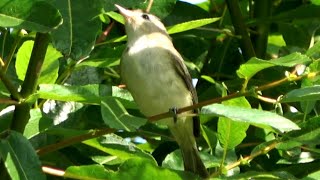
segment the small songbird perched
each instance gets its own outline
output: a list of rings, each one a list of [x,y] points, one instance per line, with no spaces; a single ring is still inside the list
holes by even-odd
[[[123,82],[132,95],[140,110],[147,117],[166,112],[171,108],[178,108],[192,105],[197,102],[197,95],[192,83],[191,77],[185,65],[181,56],[174,47],[165,27],[157,17],[153,15],[145,13],[139,10],[129,10],[115,4],[125,20],[125,27],[128,38],[127,47],[124,51],[120,63],[121,78]],[[164,119],[158,122],[167,125],[178,144],[181,150],[184,161],[184,166],[186,171],[190,171],[200,175],[203,178],[208,177],[208,173],[203,163],[200,158],[195,139],[195,135],[199,135],[200,126],[198,117],[184,116],[187,114],[198,112],[196,109],[194,112],[190,111],[178,116],[175,122],[172,117]]]

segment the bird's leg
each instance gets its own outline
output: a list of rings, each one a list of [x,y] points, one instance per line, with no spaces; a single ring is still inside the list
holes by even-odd
[[[175,124],[177,122],[178,108],[177,107],[173,107],[169,109],[169,111],[172,115],[172,116]]]

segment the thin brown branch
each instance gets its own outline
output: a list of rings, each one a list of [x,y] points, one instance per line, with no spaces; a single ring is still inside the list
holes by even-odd
[[[0,104],[16,105],[20,104],[19,103],[18,101],[7,98],[0,98]]]
[[[114,21],[111,21],[111,22],[107,27],[105,30],[96,41],[96,44],[98,44],[104,41],[105,41],[106,37],[107,37],[111,30],[114,26],[115,22],[114,24]]]
[[[153,4],[153,0],[149,0],[148,6],[147,7],[145,11],[148,13],[149,13],[151,9]]]
[[[37,154],[39,155],[43,155],[51,152],[56,151],[63,148],[80,142],[97,137],[115,132],[115,129],[113,129],[107,128],[109,129],[104,129],[91,131],[86,134],[81,135],[69,138],[61,141],[55,144],[52,144],[41,148],[37,150]]]
[[[52,176],[64,177],[65,171],[63,170],[58,169],[46,166],[42,166],[42,171],[47,174],[54,175]]]
[[[268,146],[246,157],[242,158],[241,158],[237,161],[236,162],[226,166],[223,169],[227,171],[239,166],[242,164],[249,164],[250,161],[258,156],[266,154],[277,146],[279,142],[276,141],[274,142]],[[212,174],[211,173],[210,177],[215,177],[219,175],[221,173],[217,172],[216,172]]]
[[[208,105],[216,103],[220,103],[220,102],[224,101],[238,97],[249,95],[251,93],[247,92],[243,93],[238,92],[226,96],[212,99],[200,102],[196,104],[189,106],[188,106],[178,109],[177,113],[179,114],[183,112],[189,111],[195,109]],[[149,117],[148,118],[151,122],[155,121],[168,117],[172,116],[172,114],[171,112],[168,112],[164,113]]]
[[[222,97],[212,99],[200,102],[196,104],[178,109],[177,113],[179,114],[184,112],[203,107],[204,106],[212,104],[217,103],[239,97],[246,96],[250,96],[260,91],[266,90],[280,85],[289,82],[293,81],[297,81],[307,77],[310,77],[310,74],[304,74],[304,75],[293,77],[286,77],[282,79],[275,81],[265,85],[260,86],[250,90],[245,90],[242,92],[238,92]],[[172,113],[168,111],[169,112],[161,113],[147,118],[152,122],[165,118],[173,116],[172,115]],[[320,73],[320,72],[313,72],[311,76],[315,76]]]
[[[267,97],[259,95],[256,96],[257,98],[258,99],[265,102],[273,104],[276,104],[278,102],[276,101],[278,100]]]
[[[82,175],[71,173],[73,172],[67,172],[66,174],[66,171],[59,169],[47,166],[42,166],[42,170],[44,173],[52,175],[57,177],[61,177],[69,179],[76,179],[80,180],[87,179],[96,179],[94,178],[86,177]]]

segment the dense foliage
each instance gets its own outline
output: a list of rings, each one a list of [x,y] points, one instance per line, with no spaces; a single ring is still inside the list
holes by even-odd
[[[198,176],[184,171],[180,151],[166,128],[155,123],[161,117],[168,116],[169,113],[147,119],[139,111],[131,96],[121,84],[119,73],[119,61],[126,42],[122,17],[116,11],[114,3],[133,9],[146,9],[148,2],[144,0],[127,1],[123,0],[52,0],[48,1],[34,0],[0,0],[0,111],[0,179],[61,179],[65,178],[84,179],[198,179]],[[319,115],[320,83],[320,43],[319,39],[320,15],[320,0],[278,0],[267,1],[257,0],[212,0],[196,5],[174,0],[154,0],[150,12],[160,17],[166,26],[175,46],[184,58],[191,74],[197,82],[199,105],[180,109],[180,111],[201,107],[201,137],[197,139],[201,156],[210,172],[212,178],[227,179],[269,178],[274,179],[320,179],[320,119]]]

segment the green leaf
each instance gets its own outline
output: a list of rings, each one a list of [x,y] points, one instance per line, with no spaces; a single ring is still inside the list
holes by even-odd
[[[0,154],[3,161],[12,180],[13,179],[34,179],[36,176],[38,180],[46,179],[44,174],[42,172],[41,167],[41,163],[34,149],[31,144],[24,136],[17,132],[12,131],[8,131],[8,136],[0,140]]]
[[[199,177],[195,175],[188,172],[170,170],[170,169],[161,168],[159,167],[154,163],[140,159],[130,159],[120,166],[119,171],[114,173],[112,177],[109,179],[128,179],[137,180],[135,179],[144,180],[154,179],[161,180],[166,180],[170,179],[179,180],[195,180],[200,179]]]
[[[61,53],[59,52],[50,45],[49,44],[46,54],[38,82],[38,84],[45,83],[54,83],[56,80],[58,76],[59,67],[59,63],[58,58],[62,57]],[[18,77],[20,80],[24,80],[28,66],[32,51],[34,43],[34,41],[25,41],[21,47],[19,49],[17,53],[16,64],[15,63],[16,70]]]
[[[102,68],[106,68],[119,65],[121,55],[126,47],[126,45],[122,45],[115,47],[111,48],[109,47],[97,48],[91,53],[90,58],[89,58],[77,65],[77,67],[85,66],[98,67]]]
[[[308,32],[307,28],[311,28],[312,27],[311,22],[309,23],[311,24],[306,27],[304,27],[298,23],[293,23],[279,23],[279,25],[278,25],[280,33],[282,34],[287,46],[288,47],[292,46],[301,47],[307,49],[309,46],[311,37],[309,33],[305,33]]]
[[[232,176],[230,176],[224,179],[264,179],[275,180],[292,179],[297,179],[293,175],[289,173],[284,171],[266,172],[257,172],[253,171],[251,172],[247,172],[239,174]]]
[[[194,20],[208,18],[212,17],[209,13],[209,12],[201,8],[197,5],[190,3],[182,1],[176,1],[176,3],[173,10],[172,10],[168,16],[166,16],[164,20],[165,24],[172,25],[178,24],[184,22],[186,22]]]
[[[128,0],[103,0],[104,10],[107,12],[116,10],[115,4],[121,5],[122,7],[127,8],[134,8],[134,9],[140,6],[144,3],[147,4],[144,0],[126,1]]]
[[[136,147],[136,145],[132,143],[127,141],[119,136],[118,136],[114,134],[109,134],[101,137],[84,141],[83,143],[96,149],[109,154],[121,160],[126,160],[132,158],[139,158],[146,159],[152,162],[156,162],[155,161],[151,155],[143,151]]]
[[[121,6],[128,9],[138,9],[145,10],[148,5],[147,1],[141,0],[130,1],[124,0],[108,0],[104,2],[105,6],[105,11],[112,11],[117,9],[115,7],[114,4],[122,5]],[[158,0],[153,2],[152,7],[150,13],[155,15],[160,18],[166,17],[169,13],[170,14],[176,3],[176,0]]]
[[[212,77],[204,75],[201,75],[201,78],[205,80],[210,83],[215,84],[216,83],[214,79]]]
[[[181,152],[181,150],[177,149],[166,156],[162,163],[162,167],[177,170],[184,170],[183,160]],[[206,167],[209,168],[215,167],[219,167],[220,163],[220,161],[214,156],[207,153],[198,152],[200,153],[200,155],[201,159]]]
[[[118,86],[112,86],[112,96],[114,97],[118,97],[123,99],[134,103],[134,100],[130,92],[126,89],[117,87]],[[131,107],[132,108],[136,108],[136,103],[135,106]]]
[[[103,58],[99,59],[94,59],[86,60],[83,62],[77,65],[77,67],[86,66],[97,67],[101,68],[105,68],[119,65],[120,61],[120,59],[118,58]]]
[[[311,3],[315,5],[320,5],[320,0],[311,0]]]
[[[241,107],[233,106],[228,106],[220,104],[211,104],[213,105],[206,106],[202,108],[201,116],[219,116],[226,117],[233,120],[233,121],[237,121],[251,124],[259,127],[266,128],[275,129],[281,132],[295,130],[301,129],[297,125],[288,119],[274,113],[273,113],[266,111],[255,109],[250,109]]]
[[[306,55],[310,57],[314,57],[312,56],[319,57],[320,55],[320,41],[319,41],[312,46],[312,47],[307,50]]]
[[[167,28],[167,30],[169,34],[173,34],[182,32],[197,28],[205,25],[210,24],[219,20],[221,19],[219,18],[206,18],[204,19],[194,20],[178,24],[172,26]]]
[[[45,99],[49,99],[61,101],[73,101],[85,103],[100,104],[100,101],[111,93],[110,87],[105,85],[94,84],[82,86],[68,86],[53,84],[39,84],[40,88],[35,95],[39,98]]]
[[[304,180],[313,180],[320,179],[320,170],[319,170],[315,172],[314,172],[303,178],[301,179]]]
[[[275,45],[279,47],[286,46],[286,44],[284,40],[282,35],[269,35],[268,38],[268,44],[270,44]]]
[[[118,22],[124,25],[125,23],[124,17],[120,14],[112,11],[111,12],[107,12],[106,14],[113,19]]]
[[[164,159],[162,163],[162,167],[167,168],[175,169],[176,170],[181,170],[181,172],[184,168],[182,155],[180,150],[178,149],[174,151],[167,155],[165,159]]]
[[[314,86],[301,88],[299,89],[295,89],[291,91],[285,95],[283,97],[280,102],[290,102],[305,101],[309,101],[320,100],[320,86],[318,85],[319,86]]]
[[[42,115],[41,109],[37,108],[38,109],[31,109],[30,112],[30,118],[27,124],[23,133],[23,135],[29,139],[50,127],[53,124],[53,120]]]
[[[66,169],[64,176],[66,178],[79,179],[98,180],[102,180],[109,179],[109,175],[111,172],[105,169],[103,165],[84,165],[82,166],[71,166]]]
[[[172,170],[158,167],[155,163],[141,159],[137,158],[133,158],[126,161],[119,167],[118,171],[107,170],[102,166],[98,165],[78,166],[69,167],[66,172],[65,177],[69,177],[85,179],[91,179],[100,180],[107,179],[115,179],[138,180],[136,179],[143,180],[155,179],[160,180],[166,180],[170,179],[177,180],[196,180],[200,178],[192,174],[187,172],[177,171]]]
[[[212,151],[213,150],[214,150],[217,144],[217,136],[216,132],[215,132],[208,127],[204,125],[202,125],[201,128],[201,133],[206,142]]]
[[[301,130],[297,131],[293,131],[286,134],[286,139],[289,139],[287,140],[283,140],[277,147],[280,149],[286,149],[302,145],[303,144],[308,145],[312,145],[319,144],[320,142],[319,135],[320,137],[320,117],[316,117],[311,119],[301,124]]]
[[[61,15],[58,10],[46,2],[44,1],[19,0],[18,0],[0,0],[0,27],[13,27],[19,29],[24,29],[32,31],[41,32],[43,33],[52,31],[52,30],[57,28],[62,23],[62,19]]]
[[[220,143],[223,148],[232,149],[234,148],[241,143],[246,136],[246,132],[249,127],[249,124],[247,123],[237,121],[233,121],[233,120],[226,117],[219,117],[218,126],[218,138]],[[251,107],[249,103],[244,97],[239,97],[241,98],[238,98],[226,101],[223,102],[224,105],[237,106],[246,108],[250,109]],[[238,133],[233,133],[236,132]]]
[[[53,43],[56,48],[66,57],[70,57],[74,60],[78,60],[83,58],[89,55],[93,48],[95,43],[97,34],[101,29],[101,22],[98,17],[99,14],[103,6],[100,0],[73,0],[71,1],[54,1],[54,5],[58,8],[61,13],[63,17],[64,21],[63,25],[56,30],[52,32]]]
[[[272,21],[286,21],[296,19],[304,20],[311,19],[317,19],[318,16],[319,18],[320,12],[320,7],[310,4],[306,4],[304,5],[298,6],[297,8],[287,11],[283,11],[280,13],[274,16],[272,16]]]
[[[206,19],[202,19],[194,20],[178,24],[168,27],[167,28],[168,34],[173,34],[182,32],[190,30],[206,25],[210,24],[219,20],[221,19],[219,18],[204,18]],[[124,24],[124,20],[119,18],[116,14],[118,13],[108,13],[109,16],[113,18],[117,21],[123,24]]]
[[[129,114],[121,103],[117,99],[113,98],[109,98],[101,102],[101,111],[104,122],[110,127],[112,128],[124,130],[129,131],[136,131],[140,126],[144,125],[147,121],[146,119],[133,116]]]
[[[156,0],[158,1],[153,1],[152,7],[150,11],[151,14],[154,14],[161,19],[169,15],[175,7],[177,1],[175,0]],[[142,9],[146,9],[148,4],[149,3],[143,3],[142,6],[139,7]]]
[[[269,60],[264,60],[254,57],[252,58],[244,64],[243,63],[237,71],[237,74],[240,78],[251,79],[255,74],[264,69],[275,66],[279,66],[292,67],[298,64],[304,64],[312,61],[311,60],[308,56],[296,52],[286,56],[275,59]]]
[[[282,35],[280,34],[276,34],[278,35],[269,35],[268,38],[267,52],[271,54],[271,55],[275,54],[273,55],[278,55],[280,49],[284,47],[285,45],[286,47],[286,42],[284,40]]]

